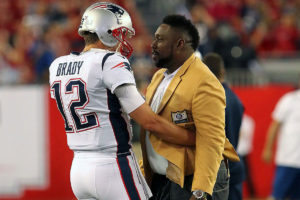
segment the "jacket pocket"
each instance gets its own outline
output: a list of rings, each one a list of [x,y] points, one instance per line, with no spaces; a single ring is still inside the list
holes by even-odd
[[[181,123],[175,124],[183,128],[190,130],[194,132],[196,131],[196,128],[194,122],[189,122],[185,123]]]

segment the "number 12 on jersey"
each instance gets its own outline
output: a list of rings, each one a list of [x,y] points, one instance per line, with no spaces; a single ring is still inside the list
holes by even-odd
[[[86,84],[83,80],[79,79],[72,79],[66,84],[64,92],[62,89],[61,81],[56,81],[52,84],[51,88],[59,110],[65,122],[65,129],[67,133],[82,132],[99,126],[99,121],[97,116],[95,112],[83,114],[81,114],[77,111],[83,110],[89,101],[86,88]],[[68,95],[72,95],[73,99],[69,102],[68,106],[64,104],[63,100],[69,98]],[[77,94],[74,95],[75,89],[77,87]],[[69,120],[68,117],[66,117],[69,116]]]

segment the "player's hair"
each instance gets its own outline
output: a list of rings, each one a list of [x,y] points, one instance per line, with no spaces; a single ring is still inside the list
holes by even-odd
[[[98,42],[99,40],[99,39],[96,33],[93,33],[88,31],[84,31],[82,34],[83,37],[86,45],[92,44]]]
[[[225,69],[224,68],[224,63],[222,58],[219,54],[215,53],[209,53],[205,55],[202,60],[204,64],[208,65],[207,66],[213,73],[218,79],[222,78]]]
[[[181,15],[168,15],[163,19],[163,23],[168,25],[179,29],[186,32],[191,38],[191,45],[194,50],[196,50],[199,44],[199,34],[196,28],[192,23],[192,22],[183,16]]]

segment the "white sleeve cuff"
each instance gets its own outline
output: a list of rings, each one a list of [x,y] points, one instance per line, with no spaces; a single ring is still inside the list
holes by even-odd
[[[114,91],[114,92],[118,98],[123,109],[127,114],[131,113],[133,111],[143,104],[145,101],[144,99],[138,91],[135,85],[133,84],[125,84],[118,86]]]

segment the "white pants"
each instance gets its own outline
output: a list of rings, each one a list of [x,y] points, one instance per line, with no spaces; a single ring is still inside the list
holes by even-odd
[[[71,183],[72,189],[77,199],[84,200],[90,200],[94,199],[105,200],[148,200],[152,195],[150,190],[146,183],[146,182],[140,171],[133,153],[131,155],[115,157],[105,154],[97,152],[80,152],[76,152],[75,151],[71,169]]]

